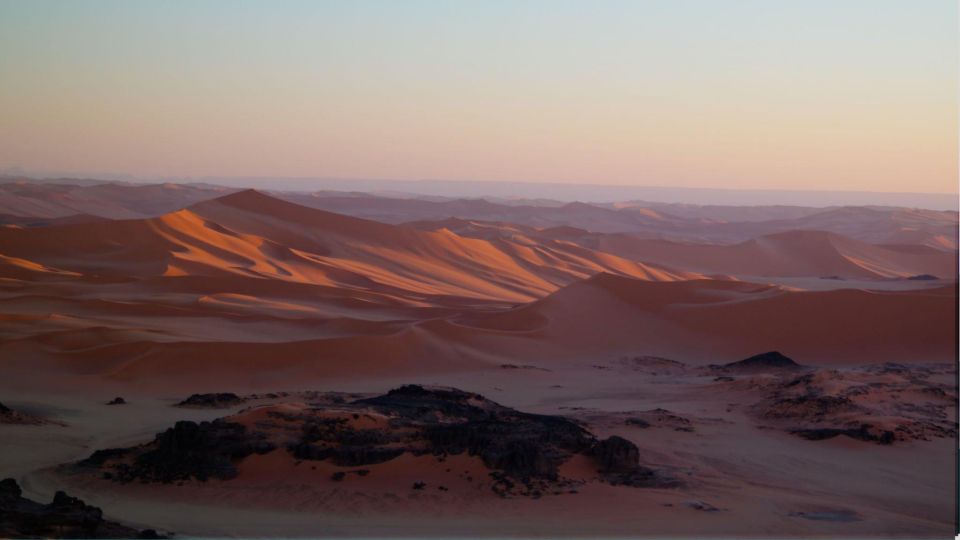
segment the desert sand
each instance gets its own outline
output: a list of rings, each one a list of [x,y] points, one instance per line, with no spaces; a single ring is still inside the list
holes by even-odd
[[[19,186],[31,204],[8,203],[28,214],[0,231],[0,385],[2,453],[0,477],[16,479],[27,498],[46,502],[60,489],[102,508],[109,519],[135,527],[199,536],[838,536],[945,536],[953,532],[957,268],[953,241],[935,242],[945,214],[867,209],[782,212],[766,210],[739,224],[717,208],[672,217],[669,207],[536,206],[521,223],[522,205],[408,200],[382,221],[307,207],[262,192],[190,188],[151,207],[135,209],[130,191],[107,185],[90,192],[74,186],[42,205],[44,188]],[[424,451],[411,447],[383,462],[370,462],[371,430],[377,430],[377,445],[402,434],[390,413],[356,404],[407,384],[460,389],[520,413],[561,416],[587,430],[580,448],[557,450],[557,475],[503,492],[498,462],[481,451]],[[110,463],[93,471],[75,466],[99,449],[147,447],[179,421],[214,421],[241,425],[244,436],[262,436],[274,447],[231,457],[229,478],[118,482]],[[316,410],[342,419],[361,449],[358,466],[290,450]],[[612,476],[597,444],[615,436],[625,440],[617,459],[651,474],[624,484]],[[392,198],[283,196],[359,208],[389,210]],[[178,406],[189,394],[235,392],[238,401],[207,407]],[[907,220],[915,235],[891,228],[871,242],[864,233],[879,220]],[[684,239],[645,238],[638,222],[686,233]],[[776,229],[816,218],[836,227]],[[770,350],[784,353],[744,364],[726,365]],[[282,415],[300,418],[283,428]],[[120,395],[126,404],[105,404]]]

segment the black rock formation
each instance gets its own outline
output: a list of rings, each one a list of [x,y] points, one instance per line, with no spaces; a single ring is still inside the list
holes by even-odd
[[[426,389],[420,386],[409,385],[391,391],[385,395],[356,402],[399,417],[400,422],[410,423],[420,428],[424,444],[411,447],[410,451],[443,455],[466,453],[480,457],[489,468],[502,471],[509,477],[552,479],[557,478],[557,468],[573,454],[587,452],[595,443],[593,436],[577,424],[563,417],[524,413],[499,405],[479,395],[452,389]]]
[[[225,408],[243,403],[244,399],[233,393],[205,393],[203,394],[193,394],[186,399],[178,403],[177,406],[184,407],[211,408]]]
[[[860,424],[859,426],[848,428],[823,428],[799,429],[791,431],[791,433],[809,440],[820,440],[829,439],[840,435],[844,435],[856,439],[869,442],[875,442],[885,445],[890,445],[895,441],[896,437],[894,432],[887,430],[874,429],[870,424]]]
[[[621,473],[633,471],[639,466],[639,449],[635,444],[619,436],[612,436],[604,440],[598,442],[593,449],[593,453],[597,460],[600,466],[600,472],[605,473]]]
[[[115,397],[115,398],[108,402],[107,401],[107,405],[123,405],[127,404],[126,400],[122,397]]]
[[[710,366],[725,371],[753,371],[776,370],[797,370],[803,367],[790,358],[777,351],[771,351],[749,357],[745,359],[720,366]]]
[[[379,396],[343,403],[313,402],[311,408],[268,412],[270,420],[258,422],[256,429],[222,419],[204,423],[180,422],[141,447],[99,450],[76,466],[92,469],[115,481],[173,482],[214,479],[227,480],[237,475],[236,462],[254,453],[266,453],[282,445],[297,460],[327,460],[340,467],[354,467],[383,463],[406,453],[418,456],[430,455],[441,461],[452,455],[465,454],[478,457],[490,470],[495,482],[494,491],[505,496],[516,494],[538,496],[541,492],[570,482],[560,477],[559,467],[574,455],[590,456],[596,463],[601,478],[611,483],[635,486],[667,485],[666,481],[652,471],[639,465],[640,452],[634,443],[616,436],[600,441],[578,423],[563,417],[525,413],[498,404],[480,395],[449,388],[428,388],[409,384]],[[347,476],[336,474],[335,479],[344,480]]]
[[[249,433],[244,425],[218,420],[210,422],[181,421],[155,437],[154,441],[143,446],[125,449],[108,449],[96,451],[88,458],[77,464],[82,467],[106,468],[104,476],[122,482],[136,480],[168,483],[193,479],[204,481],[214,478],[223,480],[233,478],[237,473],[235,462],[254,453],[263,454],[275,449],[275,445],[267,441],[263,435],[256,433]]]
[[[807,394],[794,397],[776,398],[768,405],[762,416],[768,419],[790,419],[817,422],[840,413],[857,411],[859,408],[849,397],[822,395]]]

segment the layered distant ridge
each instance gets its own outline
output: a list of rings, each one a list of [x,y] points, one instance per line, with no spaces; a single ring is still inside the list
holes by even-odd
[[[447,296],[509,301],[528,301],[601,271],[650,280],[671,280],[698,277],[695,273],[677,272],[573,245],[550,242],[536,244],[464,238],[448,231],[426,232],[302,207],[248,189],[156,218],[25,229],[0,229],[0,241],[5,256],[31,262],[57,272],[72,272],[91,277],[140,278],[163,276],[210,276],[241,275],[350,289],[373,291],[408,297]]]

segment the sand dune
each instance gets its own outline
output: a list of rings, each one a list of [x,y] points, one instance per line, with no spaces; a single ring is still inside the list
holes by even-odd
[[[902,278],[925,274],[933,275],[943,279],[953,279],[957,274],[957,253],[931,249],[872,245],[829,232],[804,230],[780,233],[764,236],[734,245],[709,245],[638,239],[627,235],[609,235],[595,236],[587,243],[590,247],[632,259],[640,259],[686,270],[710,274],[716,273],[743,276],[783,276],[862,278]]]
[[[0,314],[8,324],[0,346],[6,356],[25,359],[25,364],[127,380],[173,380],[181,371],[246,380],[269,373],[279,379],[346,377],[361,373],[398,373],[426,370],[484,369],[503,363],[581,362],[627,354],[654,354],[707,363],[736,359],[765,350],[779,350],[808,362],[830,364],[885,360],[901,362],[949,359],[953,355],[952,286],[895,293],[849,289],[814,292],[749,282],[755,276],[836,276],[854,279],[902,278],[917,274],[956,275],[952,254],[918,245],[871,245],[827,232],[792,231],[725,246],[681,244],[565,227],[542,228],[458,219],[399,226],[307,208],[248,189],[154,218],[84,223],[26,229],[0,229]],[[572,208],[586,214],[613,210]]]
[[[157,276],[223,276],[235,274],[362,290],[373,290],[414,298],[428,296],[451,296],[526,302],[602,270],[645,279],[667,280],[696,277],[689,273],[675,272],[570,245],[521,244],[504,240],[487,241],[460,237],[450,232],[425,232],[306,208],[247,190],[152,219],[93,223],[33,229],[0,230],[4,254],[58,269],[92,275],[137,278]]]
[[[630,201],[601,204],[565,203],[559,201],[432,197],[389,192],[365,193],[323,191],[319,192],[276,192],[271,195],[305,206],[395,224],[413,221],[459,219],[512,223],[533,228],[575,227],[598,233],[627,233],[644,237],[687,242],[728,244],[742,242],[756,237],[795,230],[821,230],[843,235],[863,242],[886,244],[914,244],[949,250],[957,249],[957,212],[894,207],[842,207],[816,208],[792,206],[740,206],[669,204]],[[0,183],[0,216],[0,222],[47,226],[62,218],[76,222],[89,220],[84,217],[70,217],[79,214],[116,219],[155,217],[236,191],[232,188],[200,184],[152,184],[142,185],[94,181],[78,183],[70,180],[42,182],[24,180]]]
[[[32,218],[31,222],[41,222],[45,218],[68,218],[77,214],[116,219],[126,219],[156,216],[183,208],[200,201],[217,197],[237,190],[231,188],[176,184],[130,184],[110,182],[99,182],[78,184],[69,180],[40,183],[24,181],[0,183],[0,214]]]
[[[394,374],[489,369],[500,364],[580,363],[638,354],[652,354],[711,364],[737,359],[766,350],[779,350],[809,363],[836,364],[870,361],[926,361],[952,358],[954,287],[891,292],[846,289],[815,292],[704,275],[902,277],[922,273],[949,275],[953,262],[947,253],[923,246],[876,246],[823,232],[788,232],[729,246],[690,245],[590,233],[567,227],[544,229],[448,219],[438,231],[391,225],[304,207],[253,191],[242,191],[155,218],[0,230],[0,314],[6,326],[0,348],[9,369],[86,374],[123,381],[152,381],[164,386],[190,371],[196,382],[232,380],[247,384],[265,377],[279,381],[355,377],[359,374]],[[594,241],[589,247],[569,240],[585,234]],[[662,265],[636,262],[650,258]]]
[[[126,521],[185,535],[235,536],[318,535],[318,522],[360,536],[436,536],[467,527],[476,535],[592,536],[740,534],[748,521],[760,535],[933,534],[953,529],[947,468],[953,464],[956,254],[926,244],[937,216],[876,236],[886,244],[870,244],[830,232],[792,230],[770,235],[767,209],[753,212],[754,223],[670,216],[667,209],[504,205],[480,201],[416,201],[399,206],[486,211],[490,221],[453,217],[398,226],[301,206],[249,190],[183,207],[171,188],[104,187],[90,202],[68,189],[60,206],[23,208],[56,214],[93,206],[134,219],[26,218],[0,230],[0,421],[4,439],[3,477],[17,477],[30,499],[45,500],[65,486]],[[565,415],[610,445],[584,444],[593,457],[579,453],[560,465],[558,483],[512,484],[466,448],[421,446],[435,437],[410,442],[408,426],[372,434],[366,427],[396,426],[394,413],[344,408],[344,401],[412,384],[464,387],[536,415]],[[157,484],[111,482],[98,470],[62,475],[55,466],[87,458],[93,450],[142,446],[178,424],[189,440],[230,456],[233,479]],[[190,437],[182,422],[226,417],[255,432],[286,414],[305,423],[276,425],[275,450],[242,458],[229,448],[261,439]],[[332,463],[311,433],[329,420],[363,429],[343,434],[342,462]],[[517,456],[490,461],[496,469],[523,463],[540,470],[544,457],[562,449],[509,442]],[[735,244],[687,244],[590,231],[622,228]],[[727,365],[766,351],[780,351],[800,363],[781,370],[771,359]],[[253,393],[224,401],[199,396],[194,407],[172,406],[191,393]],[[412,417],[434,416],[446,426],[456,399],[431,412],[413,403]],[[773,212],[786,228],[823,212]],[[389,216],[394,199],[352,196]],[[483,444],[530,431],[526,422],[515,432],[497,425]],[[837,212],[835,229],[875,213]],[[399,441],[417,445],[393,460],[379,461]],[[200,455],[171,436],[188,458],[171,462],[196,463]],[[942,281],[901,279],[918,274],[938,274]],[[136,198],[159,190],[154,206]],[[737,236],[756,230],[764,233],[750,240]],[[879,210],[880,225],[895,214]],[[887,491],[892,481],[909,489]],[[529,211],[523,224],[510,220]]]
[[[822,364],[893,361],[903,362],[944,361],[953,358],[956,321],[950,314],[957,295],[953,286],[923,291],[888,292],[847,289],[828,291],[796,291],[777,286],[728,281],[700,280],[669,283],[650,283],[605,274],[574,284],[536,302],[502,313],[467,316],[456,323],[494,332],[509,329],[510,340],[501,334],[499,346],[514,340],[521,351],[523,342],[539,344],[542,355],[553,355],[558,358],[607,358],[623,354],[652,354],[705,362],[736,360],[762,350],[782,350],[795,357]]]
[[[224,385],[260,388],[268,381],[283,388],[304,380],[354,380],[358,377],[422,375],[493,369],[502,364],[529,364],[547,368],[608,362],[625,356],[654,355],[705,364],[730,362],[764,350],[780,350],[810,365],[847,365],[860,363],[949,361],[954,355],[955,319],[949,315],[956,299],[954,287],[902,292],[886,292],[848,289],[815,292],[742,282],[709,280],[651,282],[602,273],[521,307],[484,313],[469,309],[453,315],[395,322],[309,323],[299,329],[292,323],[270,331],[276,340],[260,341],[250,328],[244,336],[224,330],[210,327],[204,340],[172,325],[162,335],[144,327],[127,329],[89,328],[46,333],[0,343],[7,370],[44,374],[63,373],[92,375],[147,386],[201,389]],[[161,328],[168,324],[154,318],[151,328]],[[190,381],[182,380],[182,373],[190,373]]]
[[[822,277],[860,279],[888,279],[930,274],[944,280],[957,277],[957,252],[913,243],[880,245],[870,244],[830,232],[810,230],[795,230],[763,236],[732,245],[687,243],[645,238],[634,235],[594,233],[573,227],[555,227],[542,229],[521,225],[450,218],[445,220],[412,222],[407,225],[424,230],[450,230],[462,236],[489,239],[503,238],[521,242],[554,241],[568,242],[628,259],[709,275],[745,276],[749,278],[766,277]]]
[[[595,233],[627,233],[649,238],[688,242],[729,244],[746,241],[755,237],[796,230],[820,230],[842,235],[864,242],[927,245],[938,249],[957,250],[958,212],[892,207],[842,207],[820,208],[781,206],[744,207],[638,203],[539,205],[506,205],[478,199],[442,200],[404,199],[370,196],[362,197],[337,195],[333,193],[313,194],[282,193],[277,196],[309,206],[391,223],[441,221],[454,217],[463,220],[508,223],[532,228],[575,227]]]
[[[925,245],[940,249],[957,250],[958,214],[954,211],[941,211],[907,208],[867,207],[842,207],[824,210],[810,215],[792,219],[771,220],[750,224],[733,222],[721,224],[714,228],[719,234],[736,233],[754,236],[794,230],[824,230],[870,243],[891,244],[907,243]]]

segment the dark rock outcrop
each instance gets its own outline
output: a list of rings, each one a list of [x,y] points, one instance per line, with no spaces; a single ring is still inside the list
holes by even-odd
[[[164,538],[151,529],[139,530],[106,520],[101,509],[87,504],[77,498],[71,497],[62,491],[56,493],[51,503],[45,505],[22,497],[22,491],[14,479],[8,478],[0,482],[0,537],[11,538]]]
[[[606,482],[615,485],[623,485],[637,487],[675,487],[679,485],[678,481],[670,477],[658,473],[654,470],[639,464],[640,452],[635,444],[621,437],[614,435],[598,442],[593,448],[591,452],[598,464],[598,471]]]
[[[786,397],[775,399],[767,408],[762,416],[769,419],[795,419],[816,422],[835,414],[857,411],[858,407],[850,398],[843,396],[815,395],[808,394],[795,397]]]
[[[111,400],[112,401],[107,402],[107,405],[123,405],[127,404],[126,400],[122,397],[118,396]]]
[[[358,466],[386,461],[406,452],[442,456],[466,453],[480,457],[487,466],[513,478],[556,479],[558,466],[575,453],[585,453],[595,444],[592,435],[577,424],[562,417],[524,413],[499,405],[479,395],[455,389],[427,388],[416,385],[408,385],[392,390],[385,395],[355,401],[352,405],[366,407],[390,416],[394,433],[407,432],[406,436],[399,438],[389,433],[367,430],[357,430],[327,420],[307,423],[301,443],[291,449],[295,456],[304,459],[330,459],[338,465]]]
[[[639,465],[639,449],[635,444],[619,436],[612,436],[608,438],[598,442],[593,449],[593,453],[597,460],[600,466],[600,472],[609,473],[618,473],[629,472],[636,469]]]
[[[844,435],[856,439],[869,442],[876,442],[885,445],[891,445],[895,440],[896,436],[894,432],[888,430],[876,429],[870,424],[860,424],[859,426],[847,428],[823,428],[799,429],[791,431],[791,433],[809,440],[820,440],[829,439],[837,436]]]
[[[202,423],[180,422],[141,447],[99,450],[75,466],[98,471],[102,477],[117,481],[172,482],[213,479],[228,480],[237,474],[236,462],[254,453],[265,453],[282,446],[297,460],[326,460],[339,467],[354,467],[384,463],[404,454],[434,457],[439,463],[451,456],[465,454],[479,458],[490,471],[493,491],[504,496],[537,496],[545,492],[566,492],[575,481],[560,477],[560,466],[576,454],[595,460],[600,478],[612,484],[636,486],[669,485],[663,477],[640,465],[640,450],[631,442],[616,436],[600,441],[578,423],[564,417],[526,413],[503,406],[476,394],[454,389],[406,385],[379,396],[344,402],[312,401],[308,407],[272,409],[257,416],[257,422],[243,424],[223,419]],[[334,472],[335,478],[342,481],[347,477]]]
[[[292,454],[298,459],[311,460],[324,460],[328,459],[333,463],[339,466],[356,466],[376,464],[386,462],[406,452],[403,448],[384,448],[361,446],[328,446],[309,443],[300,443],[291,449]]]
[[[110,479],[123,482],[135,480],[167,483],[193,479],[204,481],[214,478],[223,480],[233,478],[237,473],[235,462],[254,453],[263,454],[275,449],[275,445],[267,441],[262,434],[248,432],[244,425],[218,420],[210,422],[179,421],[173,427],[157,435],[153,442],[136,448],[99,450],[76,465],[83,467],[94,467],[104,469]]]
[[[0,403],[0,424],[33,425],[40,425],[52,423],[56,423],[39,416],[37,416],[12,409]]]
[[[177,406],[182,407],[211,408],[224,408],[242,404],[245,400],[233,393],[205,393],[203,394],[193,394],[186,399],[178,403]]]
[[[756,372],[774,370],[794,370],[803,369],[803,367],[790,358],[777,351],[771,351],[749,357],[742,360],[718,366],[711,366],[713,368],[728,372]]]
[[[953,366],[933,364],[910,365],[886,363],[854,369],[813,369],[802,374],[780,373],[778,381],[768,382],[766,398],[751,407],[760,419],[771,422],[784,431],[811,440],[823,440],[843,435],[856,439],[886,445],[901,441],[956,437],[956,423],[950,417],[948,409],[955,404],[956,397],[950,385],[934,376],[952,373]]]

